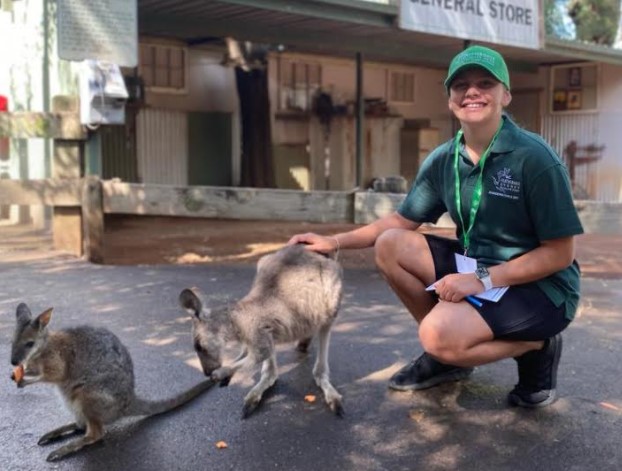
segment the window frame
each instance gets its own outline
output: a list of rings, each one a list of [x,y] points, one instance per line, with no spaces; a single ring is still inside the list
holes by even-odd
[[[551,65],[549,75],[549,92],[547,110],[552,115],[567,115],[578,114],[595,113],[599,112],[600,99],[599,95],[601,72],[601,68],[598,63],[590,62],[568,63],[567,64]],[[560,110],[554,109],[554,96],[557,91],[564,91],[566,94],[566,101],[571,93],[575,95],[578,91],[580,99],[583,100],[585,87],[584,82],[586,75],[584,69],[593,68],[595,71],[595,83],[590,87],[594,89],[594,106],[589,108],[580,108],[576,109],[568,108]],[[556,73],[564,73],[569,75],[572,69],[580,69],[580,83],[575,86],[570,86],[570,79],[568,76],[568,83],[565,88],[556,88]]]
[[[291,112],[308,113],[312,112],[314,93],[322,87],[322,78],[323,70],[321,61],[309,60],[305,58],[293,57],[283,57],[279,56],[277,62],[277,109],[281,112]],[[296,72],[299,67],[304,67],[304,93],[305,91],[306,108],[300,107],[289,107],[287,101],[285,94],[288,90],[295,96],[298,90],[298,87],[301,82],[297,81]],[[311,82],[310,73],[310,67],[317,67],[317,83]],[[291,82],[287,85],[283,79],[285,72],[284,67],[290,67],[288,73],[291,78]]]
[[[406,69],[396,68],[389,68],[387,71],[387,77],[386,81],[387,91],[386,90],[387,101],[389,104],[406,105],[414,105],[416,102],[416,85],[417,75],[415,71]],[[394,98],[393,93],[393,77],[398,74],[405,76],[412,76],[412,84],[410,92],[412,96],[412,100],[404,99],[401,97]]]
[[[188,63],[188,48],[182,45],[166,43],[146,41],[139,42],[140,57],[139,66],[139,74],[142,78],[145,84],[145,89],[151,92],[167,94],[188,94],[188,72],[189,68]],[[143,58],[143,48],[152,48],[152,62],[150,66],[154,75],[154,82],[157,66],[157,54],[158,50],[164,50],[168,51],[172,50],[180,52],[182,64],[180,68],[183,74],[181,87],[156,85],[149,85],[145,77],[145,69],[149,66],[144,65]],[[171,61],[169,56],[167,67],[169,70],[169,75],[172,68]]]

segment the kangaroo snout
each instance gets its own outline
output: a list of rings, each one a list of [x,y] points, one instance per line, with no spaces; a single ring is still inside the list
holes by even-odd
[[[194,345],[194,349],[199,359],[203,372],[205,376],[210,377],[213,372],[222,366],[222,362],[219,355],[215,355],[210,353],[207,349],[203,347],[199,341],[196,341]]]

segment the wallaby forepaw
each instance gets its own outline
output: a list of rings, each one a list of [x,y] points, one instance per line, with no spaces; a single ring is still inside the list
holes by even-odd
[[[230,376],[226,378],[225,378],[219,382],[219,387],[226,387],[228,386],[230,382],[232,377]]]

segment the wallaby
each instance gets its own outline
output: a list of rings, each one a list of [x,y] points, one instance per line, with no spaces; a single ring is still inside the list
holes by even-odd
[[[12,378],[22,387],[39,382],[48,382],[57,386],[67,405],[75,416],[75,422],[49,432],[42,436],[38,444],[43,445],[71,435],[84,433],[84,436],[61,447],[49,454],[47,461],[56,461],[102,439],[104,434],[104,425],[128,416],[150,416],[166,412],[182,405],[208,389],[215,383],[211,380],[206,380],[173,398],[159,401],[146,400],[135,396],[133,362],[128,351],[116,335],[104,328],[83,326],[55,331],[48,330],[52,309],[48,309],[33,319],[30,309],[23,303],[19,303],[16,313],[17,321],[12,344],[11,363],[23,369],[23,378],[14,374]]]
[[[190,313],[193,320],[192,330],[195,348],[205,375],[226,385],[237,370],[244,366],[253,366],[262,362],[261,377],[244,399],[243,418],[248,417],[258,406],[265,391],[274,384],[278,375],[274,344],[298,341],[298,349],[304,352],[317,332],[319,348],[313,370],[316,384],[322,389],[328,406],[339,416],[343,416],[342,397],[329,381],[328,351],[331,327],[337,316],[342,296],[342,270],[337,261],[320,254],[305,250],[302,244],[284,247],[275,253],[263,256],[258,262],[256,274],[249,293],[239,301],[230,307],[211,310],[205,309],[198,295],[191,289],[184,289],[180,294],[179,300],[182,307]],[[241,354],[228,366],[222,366],[222,351],[227,341],[236,341],[242,345]]]

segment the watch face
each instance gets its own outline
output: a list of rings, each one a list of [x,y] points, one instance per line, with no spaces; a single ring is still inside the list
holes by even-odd
[[[480,279],[485,278],[489,276],[489,273],[486,267],[479,267],[475,272],[476,276]]]

